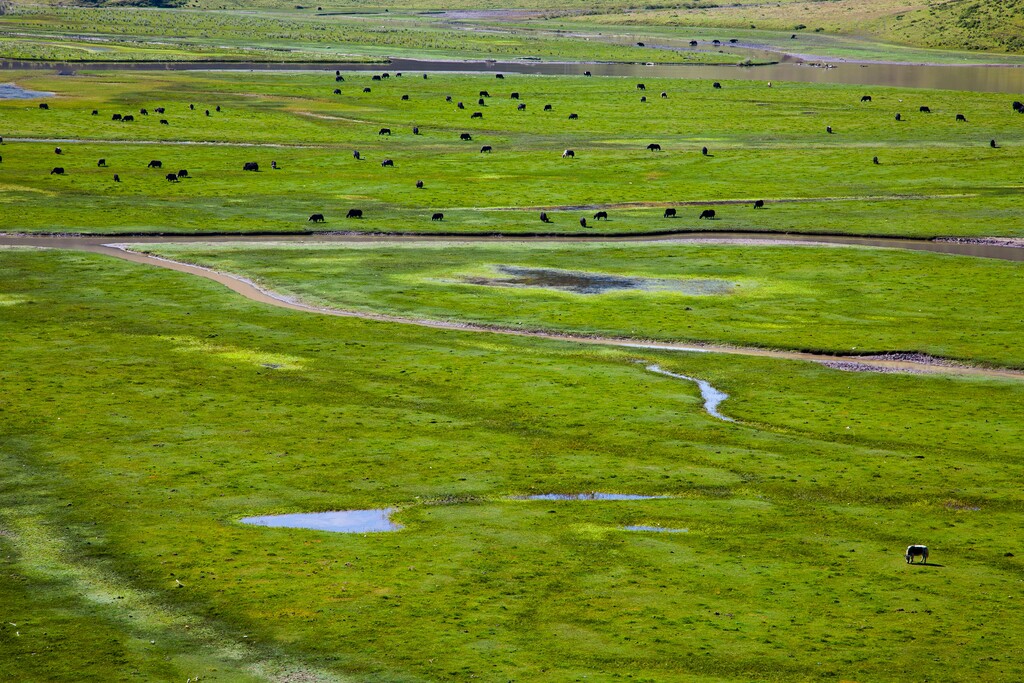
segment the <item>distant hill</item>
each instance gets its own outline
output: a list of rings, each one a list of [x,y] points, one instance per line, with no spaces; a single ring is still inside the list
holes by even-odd
[[[995,50],[1009,52],[1024,52],[1024,0],[948,0],[944,2],[929,3],[929,7],[895,15],[885,21],[880,33],[882,37],[929,47],[977,50]]]

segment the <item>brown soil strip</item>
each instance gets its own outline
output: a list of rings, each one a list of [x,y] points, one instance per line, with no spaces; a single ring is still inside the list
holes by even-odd
[[[478,332],[570,342],[640,349],[705,353],[715,353],[828,363],[844,363],[857,362],[858,358],[784,350],[646,341],[636,339],[577,335],[539,330],[519,329],[493,325],[414,318],[378,313],[314,306],[264,288],[248,279],[202,267],[133,251],[126,245],[98,245],[87,250],[138,263],[156,266],[205,278],[214,281],[251,300],[292,310],[343,317],[351,317],[380,322],[413,325],[435,329],[469,332]],[[1024,379],[1024,372],[1007,369],[996,369],[959,365],[953,363],[943,364],[924,363],[913,360],[880,359],[876,355],[864,368],[873,372],[935,373],[953,375],[978,376],[1005,379]]]

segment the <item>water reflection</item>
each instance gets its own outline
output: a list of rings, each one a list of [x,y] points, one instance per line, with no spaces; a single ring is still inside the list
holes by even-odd
[[[388,70],[416,72],[446,72],[563,75],[582,75],[588,71],[597,76],[738,80],[787,81],[904,87],[1004,93],[1024,93],[1024,67],[1011,65],[939,65],[830,63],[830,68],[819,68],[799,61],[752,67],[699,65],[655,65],[608,63],[457,60],[447,61],[407,59],[394,59],[386,64],[218,62],[45,62],[0,60],[0,69],[39,69],[73,72],[77,70],[160,70],[331,71],[359,72]]]
[[[395,531],[401,529],[401,525],[392,522],[389,517],[395,508],[340,511],[314,513],[300,513],[249,517],[241,519],[242,523],[268,527],[298,528],[332,532],[357,533]]]

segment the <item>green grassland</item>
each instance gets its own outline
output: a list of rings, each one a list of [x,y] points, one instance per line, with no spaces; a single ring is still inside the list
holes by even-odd
[[[6,675],[21,680],[342,680],[731,681],[884,680],[917,676],[927,661],[929,681],[1002,681],[1022,678],[1019,629],[1021,514],[1022,384],[1017,381],[841,373],[808,363],[725,356],[625,351],[300,314],[247,302],[211,282],[94,255],[0,249],[3,314],[0,461],[0,655]],[[393,534],[352,535],[247,527],[236,522],[246,514],[389,506],[406,529]],[[590,490],[663,494],[669,499],[614,503],[506,501],[511,493]],[[693,384],[645,372],[638,358],[707,380],[732,395],[722,406],[735,425],[708,417]],[[908,567],[900,554],[910,541],[930,544],[932,565]],[[677,535],[626,533],[620,527],[637,523],[689,529]]]
[[[1024,318],[1016,304],[1024,296],[1021,263],[865,248],[667,244],[476,244],[463,242],[422,245],[186,245],[138,245],[141,250],[245,276],[271,289],[313,303],[340,308],[594,335],[705,342],[845,353],[918,351],[945,357],[1023,367],[1018,341],[1024,333]],[[501,276],[493,270],[497,265],[564,270],[697,283],[708,280],[728,284],[728,293],[710,294],[669,291],[622,291],[600,294],[582,294],[539,288],[505,287],[466,283],[465,278]]]
[[[183,232],[291,231],[307,229],[310,213],[325,213],[327,230],[404,231],[580,231],[574,206],[607,205],[613,212],[605,232],[641,232],[674,229],[761,230],[896,235],[1020,235],[1021,120],[1005,95],[874,87],[725,81],[720,91],[704,81],[646,79],[648,102],[642,103],[633,79],[506,75],[504,82],[485,76],[411,74],[373,82],[369,73],[350,73],[337,85],[332,74],[176,74],[83,72],[73,77],[21,72],[13,79],[26,88],[57,93],[43,112],[34,100],[0,101],[4,138],[0,174],[10,231],[77,232]],[[717,205],[720,221],[696,221],[700,208],[686,202]],[[191,177],[176,184],[164,180],[165,172],[184,168]],[[364,209],[365,221],[346,221],[341,217],[352,207]],[[767,211],[727,204],[766,199]],[[681,204],[679,220],[662,219],[663,208]],[[111,122],[111,113],[135,113],[134,123]],[[537,221],[537,211],[547,209],[556,221],[547,227]],[[509,93],[519,92],[528,109],[519,112]],[[248,160],[260,163],[259,174],[241,170]],[[164,162],[162,171],[145,168],[152,158]],[[445,212],[444,223],[430,223],[433,211]],[[576,151],[575,159],[560,158],[564,148]],[[64,176],[49,175],[55,165],[67,169]],[[647,151],[649,142],[660,143],[663,152]],[[394,159],[394,169],[379,166],[384,158]],[[956,113],[966,114],[967,124],[953,121]],[[476,104],[481,89],[493,96]],[[859,102],[863,93],[873,94],[872,103]],[[916,112],[927,103],[933,114]]]
[[[184,60],[301,61],[363,61],[369,58],[399,57],[476,59],[529,57],[544,60],[697,63],[735,63],[741,60],[737,54],[636,47],[633,43],[610,43],[549,34],[541,36],[528,32],[496,32],[492,30],[460,30],[419,15],[384,14],[313,15],[296,11],[232,12],[125,8],[19,7],[4,17],[0,39],[0,55],[8,58],[113,61]]]

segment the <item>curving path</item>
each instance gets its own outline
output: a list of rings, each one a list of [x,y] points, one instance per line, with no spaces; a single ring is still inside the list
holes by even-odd
[[[198,266],[134,251],[127,245],[106,243],[110,238],[26,237],[0,236],[0,245],[74,249],[107,255],[135,263],[155,266],[212,280],[253,301],[296,311],[447,330],[485,333],[638,349],[726,354],[817,362],[835,367],[866,371],[973,376],[1007,379],[1024,379],[1024,371],[960,365],[926,357],[846,356],[762,348],[646,341],[641,339],[590,336],[506,327],[495,325],[437,320],[316,306],[276,293],[242,277]],[[149,239],[148,242],[207,242],[211,239],[194,238]],[[380,238],[365,236],[336,236],[348,241],[374,241]],[[324,241],[320,235],[306,241]],[[237,236],[220,241],[239,241]],[[862,363],[850,363],[859,360],[867,361]]]

